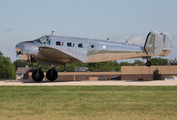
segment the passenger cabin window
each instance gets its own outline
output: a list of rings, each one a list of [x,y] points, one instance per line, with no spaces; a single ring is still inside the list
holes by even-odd
[[[58,42],[57,40],[56,45],[62,46],[63,44],[63,42],[59,41]]]
[[[68,42],[67,45],[69,47],[74,47],[74,43]]]
[[[80,43],[78,45],[79,48],[84,48],[84,44]]]

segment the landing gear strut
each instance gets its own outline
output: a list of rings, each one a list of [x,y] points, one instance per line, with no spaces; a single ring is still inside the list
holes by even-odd
[[[57,79],[58,75],[57,71],[53,68],[49,70],[48,70],[46,74],[47,79],[50,81],[55,81]]]
[[[38,68],[38,69],[33,71],[32,76],[33,80],[36,82],[41,82],[43,80],[44,76],[43,72]]]

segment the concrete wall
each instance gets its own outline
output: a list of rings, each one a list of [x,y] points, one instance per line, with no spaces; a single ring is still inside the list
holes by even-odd
[[[164,77],[169,76],[177,76],[177,66],[153,66],[149,67],[145,66],[122,66],[121,69],[121,80],[153,80],[153,75],[154,77],[153,71],[157,70],[155,69],[159,70],[159,73],[162,81],[163,79],[164,81]]]
[[[173,66],[169,65],[170,66],[153,66],[149,67],[145,66],[122,66],[121,68],[121,72],[58,72],[58,77],[56,81],[71,81],[73,80],[73,76],[75,76],[75,80],[77,81],[84,80],[91,80],[90,77],[95,77],[94,79],[94,81],[97,76],[99,78],[97,79],[103,78],[107,78],[107,80],[142,80],[153,80],[154,78],[153,70],[154,72],[157,68],[159,71],[161,81],[162,79],[163,81],[166,76],[177,76],[177,66]],[[32,72],[29,72],[29,80],[32,80]],[[44,81],[48,81],[45,75],[47,74],[45,72],[44,74]]]
[[[177,66],[173,66],[169,65],[170,66],[153,66],[149,67],[145,66],[122,66],[121,69],[121,74],[153,74],[153,71],[157,69],[158,69],[161,74],[177,74]]]
[[[75,76],[75,80],[77,81],[84,80],[89,80],[89,77],[98,77],[98,79],[103,78],[107,78],[107,80],[118,79],[120,79],[121,72],[58,72],[58,77],[56,81],[72,81],[74,76]],[[32,72],[27,73],[30,74],[27,76],[29,76],[28,80],[32,80]],[[43,81],[48,81],[46,77],[46,73],[44,71],[44,77]]]

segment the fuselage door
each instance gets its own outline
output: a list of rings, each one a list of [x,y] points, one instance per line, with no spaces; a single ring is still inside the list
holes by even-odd
[[[85,60],[87,56],[88,43],[90,43],[88,41],[80,40],[78,40],[76,44],[76,50],[75,54],[76,52],[76,57],[82,61],[85,62]]]

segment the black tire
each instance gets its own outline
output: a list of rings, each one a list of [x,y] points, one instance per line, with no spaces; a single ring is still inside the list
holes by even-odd
[[[58,75],[57,71],[55,69],[51,69],[47,71],[46,76],[49,81],[55,81],[57,79]],[[53,72],[52,73],[52,71],[53,71]]]
[[[151,66],[151,62],[149,61],[147,61],[146,64],[147,67],[150,67]]]
[[[32,74],[32,77],[35,82],[41,82],[43,80],[44,76],[43,72],[40,70],[39,69],[39,74],[37,74],[38,70],[34,70]]]

